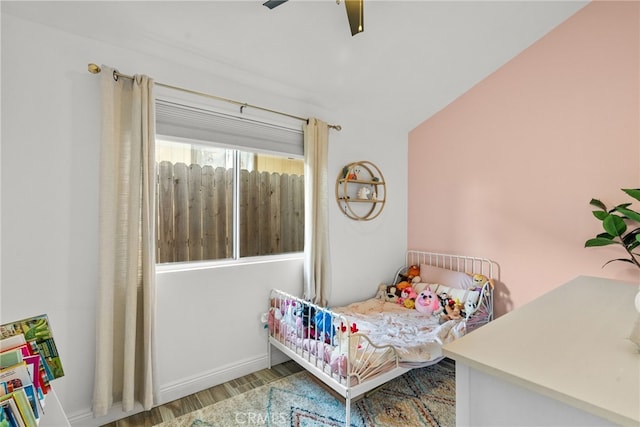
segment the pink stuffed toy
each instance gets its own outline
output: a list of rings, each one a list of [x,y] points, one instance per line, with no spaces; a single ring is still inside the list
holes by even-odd
[[[440,309],[440,304],[438,299],[434,293],[428,288],[427,288],[418,294],[418,295],[415,301],[415,309],[419,312],[427,315],[431,315]]]

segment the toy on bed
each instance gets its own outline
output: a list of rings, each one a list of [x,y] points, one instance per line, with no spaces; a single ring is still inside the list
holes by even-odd
[[[412,284],[421,282],[420,269],[419,265],[412,265],[408,267],[407,266],[406,271],[400,270],[396,281],[399,285],[405,282],[407,283],[403,286],[409,286]]]
[[[458,320],[463,318],[465,314],[463,312],[464,305],[457,299],[449,299],[446,303],[444,307],[444,313],[440,314],[440,321],[442,322],[450,320]]]
[[[401,305],[405,307],[410,309],[414,308],[415,304],[415,300],[417,296],[417,294],[411,286],[404,286],[400,291],[400,295],[397,299],[396,302]]]
[[[390,285],[380,284],[375,298],[390,302],[397,302],[403,290],[396,285]]]
[[[432,315],[439,310],[441,306],[439,300],[435,294],[427,287],[426,289],[419,293],[415,301],[415,309],[419,312],[428,316]]]

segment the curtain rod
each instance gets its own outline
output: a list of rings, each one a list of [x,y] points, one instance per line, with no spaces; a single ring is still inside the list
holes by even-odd
[[[306,122],[308,123],[309,119],[270,109],[249,104],[218,96],[192,90],[159,82],[155,82],[156,85],[171,89],[177,90],[200,96],[211,98],[217,100],[231,103],[240,106],[240,110],[242,113],[243,108],[252,108],[284,116]],[[93,74],[99,74],[102,70],[96,63],[88,63],[88,71]],[[116,80],[121,77],[129,79],[133,79],[133,76],[120,73],[118,70],[114,70],[113,77]],[[341,125],[333,125],[329,124],[328,127],[339,131],[341,130]]]

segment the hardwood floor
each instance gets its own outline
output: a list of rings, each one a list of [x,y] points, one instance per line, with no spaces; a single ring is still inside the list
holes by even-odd
[[[303,369],[293,361],[288,361],[274,366],[270,369],[265,369],[231,381],[213,387],[154,408],[105,425],[102,427],[150,427],[231,397],[237,395],[279,379],[298,372]]]

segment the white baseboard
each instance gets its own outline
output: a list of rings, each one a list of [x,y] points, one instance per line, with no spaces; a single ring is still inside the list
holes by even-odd
[[[173,401],[234,379],[241,377],[268,367],[268,356],[264,355],[257,358],[248,359],[229,365],[221,367],[184,379],[160,386],[158,406]],[[134,410],[124,413],[120,404],[115,404],[106,416],[98,418],[94,418],[91,408],[71,414],[67,414],[70,424],[74,427],[98,427],[135,414],[143,411],[142,405],[136,404]],[[271,366],[290,360],[287,356],[280,352],[273,349],[271,356]]]

